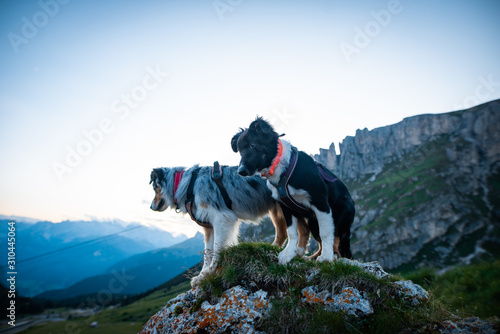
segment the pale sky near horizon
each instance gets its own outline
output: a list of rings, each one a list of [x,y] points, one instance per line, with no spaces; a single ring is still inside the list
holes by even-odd
[[[193,222],[172,212],[156,213],[148,208],[154,192],[148,183],[151,168],[161,166],[211,165],[214,160],[231,165],[238,164],[239,156],[230,149],[230,140],[239,127],[245,127],[258,115],[266,117],[299,149],[314,154],[365,127],[369,129],[396,123],[409,116],[457,110],[500,98],[500,1],[317,1],[210,0],[188,1],[70,1],[66,0],[8,1],[0,2],[0,149],[1,155],[0,214],[23,216],[55,221],[70,219],[113,219],[159,225],[172,232],[192,235],[198,228]]]

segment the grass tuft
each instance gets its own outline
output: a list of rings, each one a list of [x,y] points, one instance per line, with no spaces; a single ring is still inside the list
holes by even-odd
[[[426,289],[430,290],[455,314],[463,317],[472,316],[478,316],[484,318],[494,317],[500,315],[500,260],[483,262],[465,266],[455,267],[441,276],[437,275],[436,270],[431,268],[423,268],[414,272],[408,273],[403,275],[406,279],[410,279]]]

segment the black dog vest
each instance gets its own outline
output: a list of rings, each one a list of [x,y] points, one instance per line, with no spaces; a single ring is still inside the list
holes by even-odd
[[[291,210],[298,213],[308,215],[312,213],[311,209],[304,206],[299,203],[290,195],[288,187],[289,180],[295,169],[297,163],[298,157],[298,152],[296,148],[292,146],[291,151],[291,155],[289,164],[285,172],[283,172],[278,183],[279,184],[271,183],[277,189],[280,201]],[[317,166],[319,172],[323,179],[327,182],[334,182],[339,179],[330,174],[330,172],[321,163],[315,162]]]

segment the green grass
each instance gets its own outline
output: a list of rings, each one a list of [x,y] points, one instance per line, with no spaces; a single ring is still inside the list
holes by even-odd
[[[102,334],[117,333],[138,333],[141,329],[143,324],[130,322],[131,323],[121,322],[107,323],[99,324],[99,327],[95,328],[89,328],[90,323],[85,320],[69,320],[71,321],[48,323],[34,327],[20,333],[41,334],[46,334],[51,333],[55,334],[64,333],[77,333],[81,334],[88,333]]]
[[[411,280],[434,293],[437,298],[447,305],[450,311],[461,316],[477,316],[483,318],[487,318],[495,316],[500,316],[500,260],[485,262],[470,265],[457,267],[440,276],[437,275],[435,270],[431,268],[423,268],[415,272],[403,274],[404,277]]]
[[[65,333],[70,332],[82,334],[89,333],[95,334],[120,333],[138,333],[149,318],[161,309],[166,303],[170,299],[190,289],[190,282],[185,282],[173,287],[159,290],[143,298],[128,305],[121,307],[107,309],[92,316],[73,319],[63,322],[45,323],[31,328],[21,333],[28,334]],[[98,321],[99,328],[90,328],[90,324],[95,321]]]

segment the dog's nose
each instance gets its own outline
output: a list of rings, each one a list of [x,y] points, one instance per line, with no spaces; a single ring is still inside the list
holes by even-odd
[[[238,169],[238,174],[241,176],[248,176],[249,174],[248,170],[243,166],[240,166]]]

